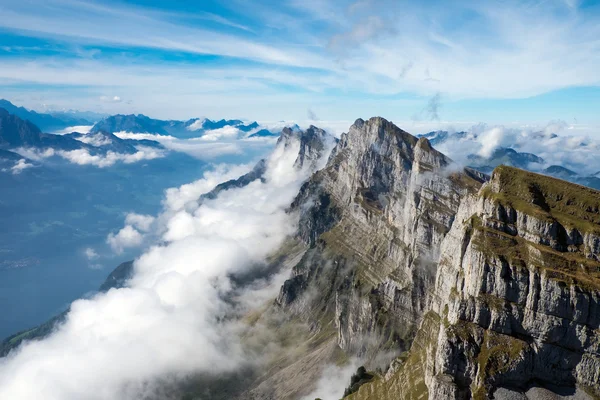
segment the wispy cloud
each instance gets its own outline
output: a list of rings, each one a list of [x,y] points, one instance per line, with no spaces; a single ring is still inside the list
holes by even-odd
[[[30,163],[25,159],[20,159],[11,167],[11,171],[13,175],[17,175],[21,173],[24,170],[35,166],[31,163]]]
[[[366,101],[383,103],[395,95],[429,98],[439,91],[448,103],[460,99],[523,99],[564,88],[600,85],[597,67],[600,63],[600,50],[597,39],[600,35],[599,10],[591,6],[582,14],[576,1],[476,3],[466,1],[452,2],[441,7],[411,2],[377,1],[337,2],[332,0],[286,1],[274,5],[236,1],[228,4],[221,15],[199,8],[192,11],[74,0],[33,0],[27,3],[12,2],[4,5],[0,27],[17,35],[25,35],[79,49],[71,54],[26,51],[0,61],[0,79],[9,89],[17,85],[36,85],[55,102],[79,102],[87,96],[86,106],[93,105],[112,112],[123,110],[142,112],[158,111],[172,117],[186,107],[188,111],[213,107],[230,116],[266,110],[280,118],[301,118],[307,107],[326,102],[335,104],[320,113],[322,118],[355,118]],[[91,57],[82,55],[80,51],[92,51],[97,47],[104,49]],[[70,98],[58,94],[57,86],[69,88]],[[300,110],[293,111],[292,97],[300,101]],[[114,104],[115,96],[132,101]],[[405,118],[418,110],[404,110]],[[108,103],[97,100],[104,95]],[[312,103],[302,104],[310,96]]]
[[[142,7],[132,6],[125,6],[119,3],[110,3],[102,4],[93,2],[56,0],[44,1],[34,0],[35,6],[30,3],[12,3],[3,7],[3,16],[0,26],[43,38],[50,36],[78,43],[93,43],[103,45],[118,45],[130,47],[142,47],[202,54],[209,54],[246,59],[270,63],[297,66],[308,66],[327,62],[316,55],[300,51],[291,51],[238,36],[230,35],[184,23],[172,23],[162,14]],[[221,18],[221,23],[227,19]]]
[[[102,168],[109,167],[120,162],[127,164],[131,164],[145,160],[150,160],[164,157],[166,153],[162,150],[143,146],[139,146],[138,151],[132,154],[109,151],[105,153],[92,154],[89,150],[85,149],[67,150],[57,150],[53,148],[40,149],[32,148],[20,148],[13,150],[27,158],[40,161],[50,157],[58,156],[74,164],[83,165],[91,165]],[[26,163],[20,169],[28,168],[31,165]]]

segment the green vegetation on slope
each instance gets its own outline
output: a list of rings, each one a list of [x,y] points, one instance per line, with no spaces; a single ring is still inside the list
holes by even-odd
[[[492,174],[492,184],[484,189],[484,197],[493,199],[501,204],[511,206],[517,210],[541,219],[555,220],[566,227],[578,229],[582,233],[587,232],[600,234],[600,192],[595,190],[558,179],[506,166],[498,166]]]

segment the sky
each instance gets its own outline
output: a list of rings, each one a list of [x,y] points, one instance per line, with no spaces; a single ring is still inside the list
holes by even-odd
[[[469,1],[443,2],[297,0],[266,1],[220,0],[149,0],[127,1],[47,0],[0,0],[0,97],[39,111],[73,109],[115,113],[143,113],[156,118],[183,119],[194,117],[235,118],[276,121],[287,120],[352,121],[377,115],[393,120],[433,126],[437,124],[541,124],[556,120],[579,126],[600,126],[600,3],[595,1],[555,0],[483,2]]]

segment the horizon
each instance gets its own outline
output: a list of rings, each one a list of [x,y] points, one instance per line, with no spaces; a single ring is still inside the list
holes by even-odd
[[[511,130],[520,130],[530,132],[553,130],[550,133],[566,136],[594,136],[599,126],[578,124],[569,124],[562,120],[551,120],[545,123],[536,124],[513,122],[498,124],[491,124],[481,121],[457,121],[429,120],[425,121],[413,120],[396,121],[389,119],[388,120],[407,132],[416,136],[437,132],[477,132],[483,128],[492,129],[496,127]],[[317,119],[289,120],[259,120],[240,118],[230,118],[206,116],[192,116],[185,118],[172,120],[176,121],[203,120],[219,121],[229,119],[240,120],[246,123],[257,122],[261,126],[273,131],[285,126],[296,124],[304,129],[312,125],[326,130],[337,137],[347,131],[356,120],[361,118],[365,120],[379,115],[357,117],[353,120],[321,120]],[[17,104],[3,97],[0,101],[6,101],[17,107],[43,114],[68,113],[77,114],[95,114],[100,118],[94,119],[88,119],[91,125],[83,126],[72,126],[46,133],[63,134],[75,131],[86,134],[95,123],[103,119],[117,115],[128,116],[142,116],[152,119],[157,119],[150,115],[139,113],[126,114],[122,113],[106,114],[93,110],[78,110],[74,109],[62,110],[48,110],[28,108],[21,104]]]

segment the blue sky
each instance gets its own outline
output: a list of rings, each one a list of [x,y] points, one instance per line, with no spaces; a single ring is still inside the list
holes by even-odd
[[[234,117],[263,120],[351,120],[379,115],[398,121],[526,124],[562,120],[571,123],[596,125],[600,123],[600,6],[594,2],[570,0],[513,2],[438,1],[414,2],[365,0],[351,1],[303,0],[262,1],[166,1],[0,0],[0,96],[35,110],[82,109],[112,113],[144,113],[159,118]]]

